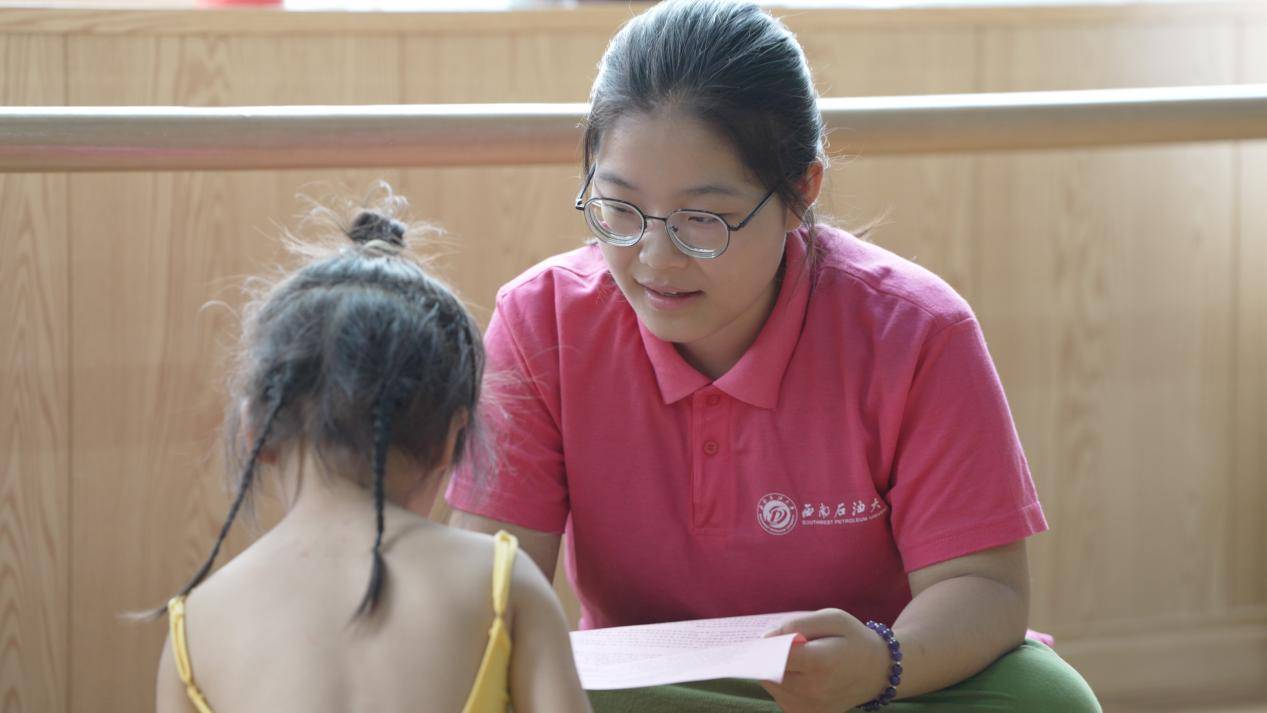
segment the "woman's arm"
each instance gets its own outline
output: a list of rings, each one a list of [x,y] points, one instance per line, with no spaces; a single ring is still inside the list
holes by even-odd
[[[976,674],[1023,641],[1028,620],[1029,596],[1027,553],[1023,541],[957,558],[914,571],[908,575],[913,598],[892,626],[904,654],[902,679],[897,698],[905,698],[947,688]],[[797,632],[811,641],[792,650],[783,684],[764,684],[786,713],[815,713],[857,706],[877,696],[888,684],[890,664],[888,649],[880,638],[852,615],[837,609],[826,609],[785,623],[771,635]]]
[[[516,713],[589,713],[590,708],[587,696],[581,688],[571,648],[567,624],[561,607],[548,581],[533,563],[524,558],[517,558],[512,579],[512,654],[510,676],[512,706]]]
[[[905,670],[898,698],[939,690],[971,677],[1023,642],[1027,628],[1030,596],[1027,551],[1023,540],[1013,544],[960,557],[912,572],[909,577],[913,598],[895,622],[893,631],[903,648]]]
[[[554,578],[561,540],[560,534],[535,530],[455,509],[448,521],[449,525],[458,528],[492,535],[503,529],[518,538],[520,549],[529,554],[548,582],[552,582]]]

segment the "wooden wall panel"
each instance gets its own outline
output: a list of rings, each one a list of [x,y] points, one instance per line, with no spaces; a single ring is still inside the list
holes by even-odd
[[[1267,147],[1247,144],[1013,154],[837,159],[821,207],[845,226],[885,217],[873,240],[938,272],[972,301],[984,325],[1055,531],[1033,541],[1034,625],[1048,629],[1107,697],[1154,691],[1159,676],[1176,687],[1245,684],[1262,665],[1267,635],[1267,526],[1267,365],[1267,209],[1257,197],[1267,183]],[[574,166],[396,171],[197,173],[0,178],[0,402],[52,404],[0,417],[0,567],[0,604],[20,615],[4,621],[0,688],[19,691],[32,709],[131,710],[149,698],[162,626],[121,624],[115,613],[152,605],[179,585],[205,553],[226,505],[215,441],[222,405],[220,357],[236,326],[229,308],[202,308],[213,298],[237,306],[236,284],[280,256],[276,228],[298,209],[294,194],[358,193],[381,175],[412,200],[415,215],[444,227],[442,270],[485,320],[497,287],[541,258],[580,244],[587,232],[570,206],[581,168]],[[78,104],[236,104],[509,101],[584,101],[608,36],[629,13],[602,8],[520,23],[502,18],[466,28],[459,16],[302,16],[294,27],[269,21],[236,28],[225,13],[81,13],[0,12],[0,27],[33,33],[3,37],[2,101]],[[1229,11],[1057,10],[791,14],[823,94],[835,96],[1267,81],[1267,24],[1237,29]],[[26,606],[50,593],[74,613]],[[32,512],[45,519],[47,536],[29,538]],[[43,244],[10,237],[45,233],[62,238]],[[832,149],[848,154],[848,132],[836,132]]]
[[[1231,418],[1235,445],[1232,490],[1229,495],[1229,608],[1257,610],[1261,619],[1267,619],[1267,552],[1267,444],[1267,199],[1267,141],[1239,146],[1237,241],[1239,252],[1234,283],[1237,288],[1237,322],[1234,388],[1235,409]],[[1243,27],[1239,43],[1241,82],[1267,82],[1267,21]]]
[[[971,299],[975,255],[981,244],[975,233],[974,193],[975,158],[970,155],[871,158],[850,152],[849,130],[836,130],[827,140],[833,163],[818,208],[820,219],[854,230],[876,224],[868,239],[934,270]],[[901,30],[818,31],[808,21],[798,36],[804,46],[821,96],[860,96],[973,92],[976,81],[977,36],[972,27],[943,28],[917,26]],[[790,16],[791,26],[798,30],[797,16]]]
[[[244,275],[260,272],[280,255],[275,221],[284,223],[296,211],[295,190],[319,194],[342,182],[359,191],[381,172],[265,172],[134,175],[76,175],[71,178],[75,344],[73,371],[76,396],[74,498],[78,526],[74,542],[74,710],[125,710],[152,698],[154,667],[165,627],[120,623],[117,612],[157,605],[189,576],[209,549],[227,508],[216,438],[223,405],[223,356],[237,326],[229,307],[203,307],[215,298],[240,306],[236,286]],[[380,38],[120,38],[76,37],[69,46],[70,101],[77,104],[140,104],[391,103],[399,100],[398,43]],[[102,655],[104,641],[116,655]],[[229,557],[245,539],[240,533]]]
[[[1035,541],[1035,623],[1071,643],[1075,662],[1078,642],[1139,634],[1161,625],[1170,629],[1208,625],[1220,607],[1218,588],[1228,577],[1223,557],[1228,516],[1229,428],[1234,295],[1229,278],[1235,268],[1233,232],[1234,153],[1230,145],[1211,145],[1023,154],[983,158],[978,188],[984,252],[978,306],[1012,403],[1054,532]],[[981,59],[983,92],[1232,82],[1235,76],[1231,23],[1190,27],[1013,29],[984,32]],[[1086,670],[1094,686],[1113,687],[1115,670]]]
[[[444,228],[452,253],[441,264],[482,323],[490,316],[496,289],[531,265],[551,255],[580,245],[588,233],[570,203],[580,185],[579,144],[576,164],[559,166],[420,170],[406,171],[401,190],[414,198],[417,213]],[[403,98],[408,103],[514,101],[586,102],[597,63],[610,33],[602,29],[582,34],[528,33],[504,37],[477,35],[438,38],[410,37],[404,43]]]
[[[0,706],[8,713],[65,713],[69,688],[70,509],[69,498],[71,395],[67,362],[71,344],[69,314],[68,251],[65,177],[50,175],[0,175]],[[59,105],[65,101],[63,38],[0,34],[0,105]]]

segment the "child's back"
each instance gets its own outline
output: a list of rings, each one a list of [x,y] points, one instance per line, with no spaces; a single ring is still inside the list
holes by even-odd
[[[158,711],[210,710],[220,713],[256,711],[504,711],[512,699],[516,712],[589,710],[577,680],[561,609],[543,575],[507,534],[494,538],[447,528],[394,504],[411,498],[426,507],[434,497],[437,476],[458,455],[478,389],[460,388],[473,374],[448,376],[434,344],[419,350],[405,340],[426,340],[429,336],[368,320],[365,328],[354,327],[366,359],[383,358],[384,381],[363,398],[369,469],[337,449],[313,447],[323,433],[343,433],[357,428],[357,418],[347,423],[338,408],[357,411],[357,395],[340,391],[365,378],[345,373],[349,356],[335,354],[349,344],[328,344],[330,335],[348,331],[346,320],[357,311],[341,296],[322,295],[312,317],[296,320],[285,300],[306,300],[304,279],[325,290],[330,272],[293,278],[260,306],[243,347],[249,363],[254,342],[284,335],[280,342],[260,349],[262,361],[302,361],[310,351],[317,363],[312,374],[296,376],[294,364],[274,390],[248,388],[260,379],[247,375],[243,411],[255,441],[226,530],[253,482],[256,461],[274,462],[288,512],[280,523],[212,577],[201,580],[211,561],[169,608],[172,630],[158,670]],[[427,409],[428,394],[443,423],[409,423],[409,414]],[[471,331],[464,310],[441,329],[444,335]],[[401,426],[433,432],[432,444],[410,444]],[[479,375],[482,353],[449,360]],[[432,311],[428,319],[449,320],[423,299],[404,308]],[[407,384],[388,409],[380,406],[399,380]],[[357,482],[359,470],[373,470],[373,482]],[[396,354],[398,350],[422,352],[424,359]],[[429,486],[423,499],[412,495],[419,485]],[[427,369],[442,369],[427,385]],[[498,604],[505,633],[498,633]],[[263,374],[273,367],[252,367]]]
[[[385,540],[391,543],[387,560],[393,576],[372,623],[350,623],[349,615],[363,595],[370,569],[365,554],[372,539],[365,536],[362,516],[332,523],[320,532],[312,525],[282,524],[196,589],[187,600],[187,641],[197,683],[217,713],[248,711],[307,712],[464,710],[486,651],[493,619],[494,539],[433,524],[408,512],[392,510]],[[561,614],[546,618],[554,604],[547,582],[524,555],[515,557],[507,619],[518,654],[566,656]],[[178,701],[184,698],[171,651],[165,651],[160,683],[166,681]],[[564,681],[537,681],[542,695],[566,689]],[[565,710],[565,700],[551,706],[539,701],[539,710]],[[516,710],[530,710],[525,700]]]

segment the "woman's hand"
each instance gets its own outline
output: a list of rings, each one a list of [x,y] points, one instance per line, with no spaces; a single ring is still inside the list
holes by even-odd
[[[840,713],[871,700],[880,694],[888,684],[890,661],[888,648],[884,641],[855,617],[839,609],[825,609],[788,620],[766,636],[800,633],[809,641],[792,647],[783,683],[761,682],[763,686],[785,713]]]

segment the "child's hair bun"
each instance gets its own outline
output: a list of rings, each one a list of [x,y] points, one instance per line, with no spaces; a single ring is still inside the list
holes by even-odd
[[[349,238],[356,243],[365,247],[375,247],[393,252],[397,252],[405,246],[404,238],[408,227],[403,222],[373,211],[362,211],[355,218],[350,228],[346,231]]]

